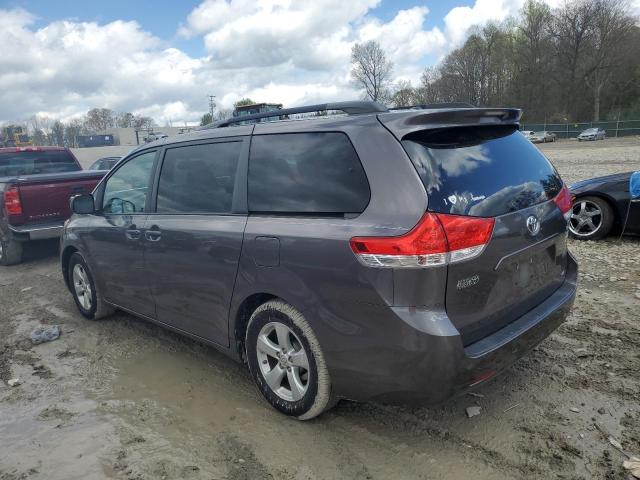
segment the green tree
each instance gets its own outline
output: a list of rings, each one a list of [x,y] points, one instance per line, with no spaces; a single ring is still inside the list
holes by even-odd
[[[251,99],[247,97],[245,98],[243,98],[238,101],[234,103],[234,108],[237,108],[243,106],[252,105],[256,103]]]
[[[207,125],[211,123],[212,123],[212,117],[211,113],[207,113],[201,116],[200,125],[203,126]]]

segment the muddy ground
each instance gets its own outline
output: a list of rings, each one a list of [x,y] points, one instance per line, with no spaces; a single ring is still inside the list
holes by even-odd
[[[24,265],[0,270],[0,480],[99,478],[136,479],[377,479],[450,478],[503,479],[507,478],[624,479],[622,454],[608,443],[606,435],[614,436],[628,452],[640,454],[640,244],[639,238],[570,244],[580,263],[580,288],[574,311],[565,325],[502,376],[477,391],[478,396],[465,395],[437,408],[413,408],[344,402],[314,421],[302,423],[278,415],[261,399],[245,369],[207,347],[121,313],[102,321],[88,322],[79,315],[60,277],[55,241],[30,245]],[[541,146],[568,182],[595,175],[640,169],[640,138],[589,143],[563,142]],[[57,341],[31,346],[28,333],[41,324],[60,324],[63,334]],[[467,419],[465,408],[480,405],[481,415]],[[24,383],[9,388],[5,381],[17,377]]]

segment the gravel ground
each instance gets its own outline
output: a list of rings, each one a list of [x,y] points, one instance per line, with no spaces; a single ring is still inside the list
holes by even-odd
[[[82,319],[63,285],[57,262],[55,241],[29,245],[25,264],[0,271],[0,480],[82,478],[155,479],[323,479],[504,478],[626,479],[622,466],[623,456],[606,438],[611,435],[628,452],[640,455],[640,326],[637,313],[640,306],[640,239],[625,238],[583,243],[572,241],[570,247],[580,262],[580,289],[572,315],[553,335],[504,374],[471,395],[459,397],[438,408],[413,408],[343,402],[315,421],[301,423],[281,416],[264,403],[244,368],[211,349],[122,313],[96,323]],[[559,142],[540,146],[568,182],[596,175],[640,169],[640,138],[587,143]],[[33,347],[28,338],[32,329],[43,324],[60,324],[63,334],[58,340]],[[467,419],[465,408],[480,405],[481,414]],[[6,381],[17,376],[24,383],[9,388]]]

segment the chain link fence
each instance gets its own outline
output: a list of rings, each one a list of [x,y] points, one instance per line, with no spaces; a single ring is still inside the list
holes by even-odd
[[[607,137],[618,137],[634,135],[640,135],[640,120],[628,120],[624,121],[611,121],[591,122],[569,123],[541,123],[521,124],[520,130],[543,131],[554,132],[558,138],[575,138],[583,131],[589,128],[600,128],[605,129]]]

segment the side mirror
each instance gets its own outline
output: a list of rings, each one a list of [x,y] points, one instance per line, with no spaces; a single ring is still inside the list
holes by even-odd
[[[631,174],[630,179],[629,190],[631,199],[640,199],[640,171],[637,171]]]
[[[94,200],[93,196],[89,194],[84,194],[75,196],[70,199],[70,206],[73,213],[78,214],[90,214],[94,213],[95,209]]]

